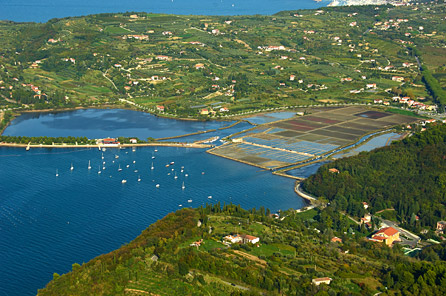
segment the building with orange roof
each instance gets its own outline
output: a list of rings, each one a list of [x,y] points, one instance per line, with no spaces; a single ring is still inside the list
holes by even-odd
[[[394,241],[400,241],[399,236],[399,231],[396,229],[392,227],[387,227],[379,230],[374,234],[371,236],[370,240],[378,242],[383,242],[387,245],[390,246],[392,245]]]

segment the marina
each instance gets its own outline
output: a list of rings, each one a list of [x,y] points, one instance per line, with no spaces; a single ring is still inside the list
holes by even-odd
[[[141,145],[135,144],[112,148],[69,146],[64,149],[49,149],[39,145],[28,150],[23,149],[30,145],[12,147],[0,146],[0,158],[5,168],[14,167],[13,171],[0,169],[0,177],[4,181],[3,198],[0,202],[0,225],[3,235],[0,239],[0,266],[8,266],[8,272],[0,269],[0,275],[8,281],[0,290],[9,291],[19,286],[19,280],[10,274],[21,274],[29,279],[29,284],[23,288],[23,295],[31,295],[30,290],[41,287],[50,280],[54,272],[63,273],[70,270],[72,262],[85,262],[98,255],[114,249],[133,238],[149,225],[166,214],[186,206],[197,207],[212,203],[234,203],[246,208],[263,206],[275,212],[281,209],[298,209],[306,205],[294,191],[295,180],[272,174],[267,170],[259,170],[250,163],[236,159],[232,161],[207,153],[210,144],[195,147],[187,145],[186,141],[181,143],[157,143],[153,145]],[[240,123],[219,131],[220,135],[198,135],[175,139],[180,140],[198,136],[213,140],[213,145],[222,145],[215,136],[223,137],[253,127],[246,123]],[[306,168],[302,167],[298,175],[305,175]],[[90,167],[98,167],[98,171],[93,173]],[[11,251],[20,247],[22,251],[17,253]],[[311,166],[311,170],[316,170],[320,165]],[[46,254],[39,260],[34,260],[41,254]],[[25,266],[17,262],[31,262]]]

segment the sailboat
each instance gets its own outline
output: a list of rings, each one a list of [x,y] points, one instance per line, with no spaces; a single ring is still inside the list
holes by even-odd
[[[154,170],[154,166],[152,161],[151,170]]]
[[[91,168],[91,164],[89,159],[88,168],[89,171]]]
[[[138,176],[138,180],[136,181],[140,182],[141,180],[140,176]]]
[[[99,164],[98,174],[101,174],[100,166]]]
[[[102,157],[100,158],[104,159],[104,156],[102,152]]]
[[[55,176],[58,177],[59,176],[58,171],[56,168],[56,172]]]
[[[72,163],[71,164],[70,170],[73,171],[74,169],[74,167]]]
[[[175,174],[174,179],[177,179],[179,177],[176,175],[176,171]]]
[[[118,171],[122,171],[122,168],[120,167],[120,163],[119,166]]]
[[[185,189],[185,185],[183,181],[182,186],[183,191]]]

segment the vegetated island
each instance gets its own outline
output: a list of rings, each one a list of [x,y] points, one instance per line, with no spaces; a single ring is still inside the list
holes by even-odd
[[[443,18],[446,10],[443,3],[410,3],[406,6],[384,5],[380,6],[328,7],[315,10],[284,11],[271,16],[181,16],[138,12],[102,14],[51,20],[43,24],[0,21],[0,34],[2,41],[0,52],[0,129],[5,127],[15,112],[23,110],[62,109],[79,107],[124,106],[168,117],[205,119],[237,116],[300,105],[351,103],[368,103],[382,105],[392,105],[429,113],[442,112],[445,98],[445,58]]]

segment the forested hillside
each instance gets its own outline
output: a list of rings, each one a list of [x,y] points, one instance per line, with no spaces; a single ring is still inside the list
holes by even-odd
[[[372,212],[394,207],[399,221],[414,226],[434,226],[437,221],[446,217],[446,125],[440,124],[429,127],[426,131],[419,133],[386,147],[380,148],[370,152],[365,152],[353,157],[337,160],[320,168],[317,173],[306,180],[303,184],[306,191],[335,203],[342,209],[357,217],[361,216],[363,209],[362,202],[370,203]],[[328,172],[330,167],[338,169],[339,173]],[[417,223],[415,215],[420,218]]]

